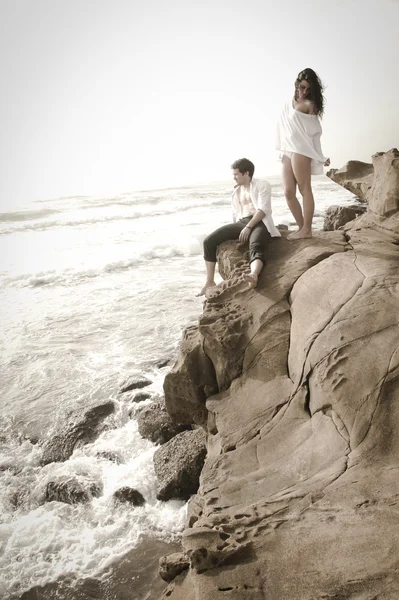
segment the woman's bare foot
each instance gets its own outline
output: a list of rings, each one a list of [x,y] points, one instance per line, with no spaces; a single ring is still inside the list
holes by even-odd
[[[249,283],[249,287],[254,288],[257,286],[258,280],[258,275],[255,273],[250,273],[248,274],[244,274],[243,276],[243,280]]]
[[[216,284],[213,280],[212,282],[206,282],[204,286],[202,288],[199,293],[196,294],[196,297],[200,297],[201,296],[206,295],[207,290],[212,287],[216,286]]]
[[[291,234],[287,236],[287,239],[294,240],[299,239],[312,238],[312,232],[313,231],[309,230],[302,229],[298,231]]]

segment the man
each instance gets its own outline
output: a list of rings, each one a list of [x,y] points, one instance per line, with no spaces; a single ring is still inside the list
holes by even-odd
[[[243,158],[236,161],[232,165],[233,178],[236,183],[232,196],[233,223],[222,226],[205,238],[204,243],[204,256],[206,268],[206,281],[198,296],[204,295],[208,289],[216,285],[214,278],[216,263],[216,247],[226,240],[238,239],[242,243],[249,241],[250,265],[250,273],[244,275],[243,279],[248,282],[250,287],[256,287],[259,275],[264,265],[265,260],[264,256],[267,245],[271,237],[281,237],[280,233],[273,223],[271,205],[271,187],[269,182],[253,179],[255,167],[250,160]]]

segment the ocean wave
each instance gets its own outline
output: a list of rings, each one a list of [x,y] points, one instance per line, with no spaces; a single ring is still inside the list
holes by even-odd
[[[35,220],[47,217],[51,215],[60,213],[61,211],[57,209],[46,208],[46,209],[37,210],[31,211],[23,210],[25,211],[20,211],[0,213],[0,223],[5,223],[26,221]]]
[[[21,233],[29,231],[43,231],[55,228],[68,227],[73,227],[92,226],[111,222],[129,220],[136,220],[142,218],[146,218],[161,217],[192,210],[200,207],[208,208],[214,206],[228,205],[229,201],[224,198],[222,199],[214,199],[209,201],[199,202],[194,202],[188,205],[176,205],[171,208],[162,210],[148,210],[138,211],[128,214],[104,215],[93,216],[92,218],[50,220],[32,223],[25,222],[21,225],[0,229],[0,235],[8,235],[12,233]]]
[[[60,272],[55,270],[43,271],[32,274],[22,274],[10,277],[3,278],[2,283],[2,287],[33,287],[37,288],[45,286],[52,286],[56,285],[65,286],[75,286],[85,282],[91,279],[114,273],[125,271],[142,264],[147,263],[153,260],[167,260],[175,257],[192,256],[201,254],[202,250],[200,240],[196,240],[185,247],[181,247],[165,245],[154,247],[143,252],[136,257],[112,262],[108,263],[101,267],[80,270],[66,269]]]

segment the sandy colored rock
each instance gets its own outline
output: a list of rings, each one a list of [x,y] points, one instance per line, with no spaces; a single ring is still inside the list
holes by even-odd
[[[373,164],[354,160],[350,160],[341,169],[331,169],[325,174],[335,182],[354,194],[362,201],[367,202],[372,198],[372,187],[374,176],[374,168]]]
[[[396,185],[396,150],[373,158],[373,194],[368,213],[340,231],[318,233],[314,238],[295,242],[282,238],[271,245],[268,261],[255,291],[237,279],[246,267],[245,254],[234,241],[222,245],[219,250],[220,272],[229,279],[215,288],[204,306],[197,340],[213,365],[219,392],[206,400],[208,415],[207,457],[201,474],[199,491],[190,501],[182,545],[191,567],[171,582],[162,597],[174,600],[243,600],[397,600],[399,596],[399,327],[399,242],[398,211],[393,211],[399,189]]]

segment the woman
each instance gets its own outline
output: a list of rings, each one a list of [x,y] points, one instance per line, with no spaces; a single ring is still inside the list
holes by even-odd
[[[314,199],[311,184],[311,175],[323,174],[323,166],[329,166],[330,160],[323,156],[320,143],[320,138],[322,131],[320,120],[324,111],[323,87],[317,74],[311,68],[306,68],[298,74],[295,84],[295,94],[290,104],[286,104],[278,122],[276,147],[280,152],[280,159],[282,163],[282,183],[287,203],[298,226],[298,230],[287,237],[291,239],[312,238],[312,222],[314,211]],[[296,195],[297,185],[302,196],[303,202],[303,212]]]

